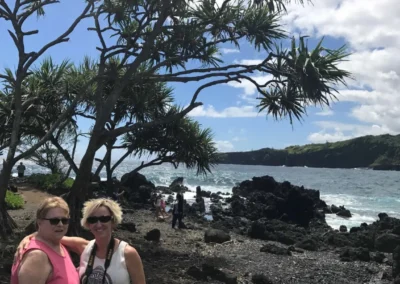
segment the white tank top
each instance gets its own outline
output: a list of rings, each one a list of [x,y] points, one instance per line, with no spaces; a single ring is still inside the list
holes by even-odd
[[[111,261],[110,265],[107,270],[104,284],[130,284],[130,279],[129,274],[126,266],[125,257],[124,253],[127,243],[121,240],[118,247],[114,252]],[[94,261],[93,270],[92,274],[89,277],[87,284],[102,284],[103,277],[105,268],[104,269],[105,259],[101,259],[96,256]],[[88,244],[81,255],[80,259],[79,274],[80,280],[85,273],[91,251],[94,244],[96,240],[91,240]]]

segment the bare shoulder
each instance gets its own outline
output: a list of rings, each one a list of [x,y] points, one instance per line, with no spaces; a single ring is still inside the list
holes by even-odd
[[[20,284],[31,283],[44,283],[52,271],[52,267],[48,258],[45,252],[40,250],[36,249],[28,252],[24,254],[19,270],[18,275]]]
[[[139,258],[140,260],[140,257],[136,249],[130,245],[128,244],[127,244],[124,251],[125,257],[127,257],[132,259],[133,258]]]
[[[33,249],[25,253],[21,263],[21,266],[23,263],[30,262],[35,265],[42,265],[46,263],[49,263],[49,260],[46,253],[41,250],[37,249]]]

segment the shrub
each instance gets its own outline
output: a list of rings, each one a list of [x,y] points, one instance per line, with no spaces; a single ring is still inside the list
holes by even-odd
[[[63,182],[62,181],[63,177],[59,174],[34,174],[28,177],[28,182],[33,184],[41,189],[42,189],[49,192],[60,191],[66,191],[71,188],[74,181],[73,179],[69,178]]]
[[[20,209],[24,207],[24,200],[22,196],[18,194],[14,193],[10,191],[7,191],[5,200],[6,202],[6,208],[9,210],[16,209]]]

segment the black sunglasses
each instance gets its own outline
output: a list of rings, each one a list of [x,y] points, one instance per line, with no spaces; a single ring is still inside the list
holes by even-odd
[[[102,223],[106,223],[110,221],[111,221],[112,217],[113,216],[98,216],[100,217],[94,216],[92,216],[87,218],[87,222],[90,224],[94,224],[98,222],[99,220]]]
[[[58,225],[61,221],[63,225],[65,225],[69,224],[70,220],[69,218],[43,218],[41,219],[47,220],[49,221],[51,225]]]

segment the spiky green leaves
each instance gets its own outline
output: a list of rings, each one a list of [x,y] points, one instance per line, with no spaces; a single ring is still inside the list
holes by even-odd
[[[198,174],[206,174],[211,171],[212,166],[217,162],[217,150],[212,138],[212,134],[210,129],[202,129],[200,124],[187,117],[167,124],[158,125],[150,128],[138,129],[124,136],[125,146],[129,149],[134,149],[133,154],[140,156],[149,154],[158,156],[160,160],[166,163],[171,163],[177,166],[181,164],[190,169],[195,168]],[[167,117],[178,113],[180,109],[175,107],[171,107],[166,115]]]
[[[291,123],[293,117],[299,120],[305,113],[307,105],[329,105],[331,100],[335,98],[336,88],[338,84],[346,85],[346,79],[352,75],[348,72],[339,68],[338,64],[347,58],[348,54],[345,47],[335,50],[328,49],[322,46],[323,38],[310,53],[304,39],[306,37],[300,37],[298,47],[293,37],[290,49],[284,50],[279,47],[276,48],[275,61],[269,66],[275,81],[267,89],[263,91],[259,106],[261,111],[265,110],[276,119],[286,116],[289,116]]]

